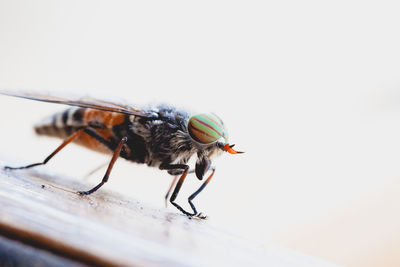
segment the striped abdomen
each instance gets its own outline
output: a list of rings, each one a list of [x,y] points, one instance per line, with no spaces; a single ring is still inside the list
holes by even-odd
[[[80,128],[89,127],[93,129],[105,140],[111,144],[118,142],[119,137],[114,132],[115,125],[116,126],[124,124],[126,119],[126,115],[118,113],[86,108],[77,108],[73,107],[68,109],[63,112],[55,114],[35,126],[36,134],[58,137],[64,139],[71,135]],[[100,152],[110,152],[110,149],[92,137],[88,136],[87,134],[83,134],[77,139],[76,143]]]

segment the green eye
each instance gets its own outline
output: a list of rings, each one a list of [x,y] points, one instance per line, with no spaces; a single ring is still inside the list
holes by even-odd
[[[222,121],[216,116],[212,114],[200,114],[192,116],[189,120],[188,127],[190,136],[196,141],[203,144],[208,144],[216,141],[222,137],[225,138],[226,134],[224,133],[224,129]]]

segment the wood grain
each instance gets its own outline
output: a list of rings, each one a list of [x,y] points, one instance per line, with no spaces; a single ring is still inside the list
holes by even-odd
[[[30,170],[6,171],[0,165],[0,234],[10,239],[18,240],[27,245],[45,250],[57,255],[86,265],[109,266],[218,266],[222,265],[237,266],[332,266],[332,265],[305,255],[284,249],[253,243],[212,226],[211,222],[206,220],[189,219],[173,209],[156,208],[140,201],[114,192],[103,190],[89,196],[81,196],[75,193],[88,185],[58,174],[52,174],[45,166]]]

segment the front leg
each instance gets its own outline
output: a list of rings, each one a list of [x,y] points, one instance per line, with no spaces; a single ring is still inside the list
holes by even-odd
[[[192,201],[206,186],[209,183],[215,172],[215,167],[212,167],[212,171],[211,173],[204,183],[200,186],[200,188],[191,195],[188,199],[188,201],[192,209],[197,216],[198,218],[202,219],[206,219],[207,217],[200,212],[200,213],[197,213],[197,211]]]
[[[170,201],[173,205],[183,213],[188,216],[191,217],[196,215],[196,212],[192,213],[188,212],[175,202],[176,197],[177,197],[183,183],[188,173],[189,167],[188,165],[184,164],[164,164],[160,166],[160,169],[165,170],[183,170],[183,172],[180,177],[174,190],[171,196]]]

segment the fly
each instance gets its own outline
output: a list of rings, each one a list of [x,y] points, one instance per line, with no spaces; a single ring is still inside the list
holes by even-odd
[[[207,217],[198,212],[192,201],[203,190],[213,177],[215,169],[211,162],[212,158],[224,152],[232,154],[243,153],[235,150],[228,142],[228,136],[222,120],[214,114],[207,113],[190,116],[187,111],[170,106],[162,105],[140,109],[130,105],[88,97],[74,98],[37,93],[0,91],[1,94],[34,100],[68,105],[73,106],[62,112],[55,114],[35,126],[36,134],[61,138],[65,140],[42,162],[19,167],[5,166],[7,170],[25,169],[45,164],[67,145],[73,142],[95,151],[113,154],[108,167],[100,183],[88,191],[78,191],[79,195],[88,195],[94,193],[108,181],[112,168],[118,157],[134,162],[165,170],[170,174],[175,176],[165,197],[165,202],[169,201],[184,214],[190,217],[195,216],[202,219]],[[199,181],[210,169],[211,172],[200,188],[187,198],[193,212],[186,211],[175,201],[188,173],[194,172]],[[193,156],[197,157],[194,170],[189,169],[188,161]],[[172,194],[169,199],[171,190]]]

